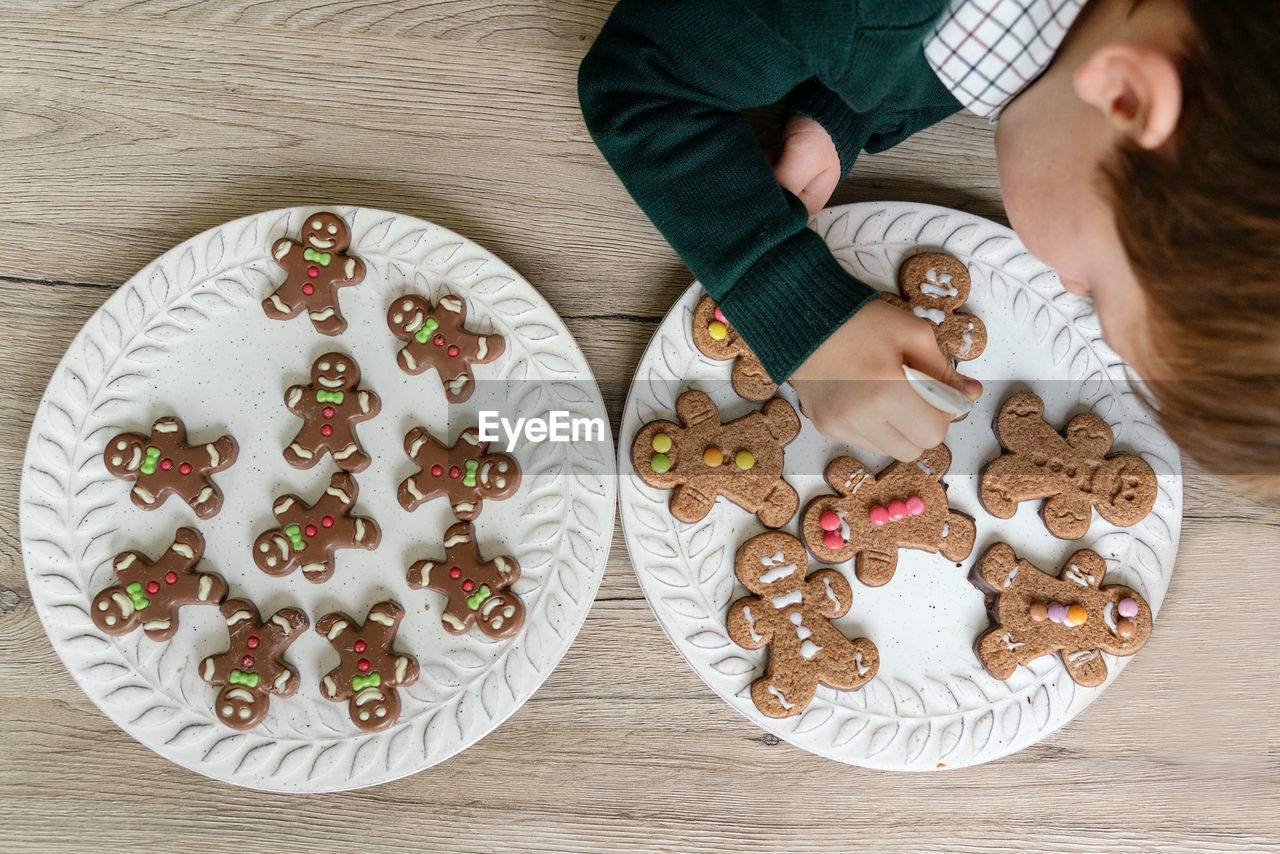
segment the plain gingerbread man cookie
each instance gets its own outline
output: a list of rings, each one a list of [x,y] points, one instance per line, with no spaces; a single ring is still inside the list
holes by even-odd
[[[855,557],[855,573],[860,582],[873,587],[887,583],[895,573],[899,547],[942,553],[948,560],[959,561],[969,556],[977,535],[973,519],[949,508],[945,486],[939,481],[951,464],[951,455],[946,445],[937,445],[912,462],[894,462],[876,476],[853,456],[836,457],[827,467],[826,479],[839,495],[818,497],[804,511],[802,530],[805,543],[821,561],[838,564]]]
[[[447,529],[444,536],[445,557],[417,561],[408,569],[407,582],[413,589],[431,589],[446,595],[447,600],[442,616],[443,627],[452,634],[464,634],[473,624],[478,624],[483,633],[494,639],[504,639],[515,635],[524,623],[525,608],[521,599],[510,588],[519,579],[521,571],[518,562],[510,556],[499,556],[487,561],[481,557],[474,528],[469,522],[459,522]]]
[[[238,447],[231,435],[224,435],[213,442],[202,445],[188,445],[185,426],[178,417],[168,416],[155,420],[149,435],[122,433],[111,439],[104,452],[104,462],[109,473],[118,478],[135,480],[130,496],[135,506],[145,510],[157,509],[170,494],[177,495],[189,505],[199,518],[206,519],[218,514],[223,502],[223,495],[210,476],[231,466],[237,458]]]
[[[768,401],[763,408],[731,422],[722,424],[718,408],[706,393],[691,389],[677,398],[676,411],[684,426],[666,420],[648,423],[639,431],[633,444],[632,461],[641,479],[651,487],[673,490],[669,504],[672,515],[683,522],[696,522],[708,516],[719,494],[756,515],[765,526],[776,528],[786,524],[795,514],[799,501],[797,492],[782,479],[784,447],[796,438],[800,430],[799,418],[790,404],[779,398]]]
[[[987,551],[971,573],[970,580],[987,595],[991,626],[976,640],[975,649],[983,666],[998,679],[1008,679],[1018,666],[1055,652],[1060,653],[1069,675],[1076,683],[1091,688],[1106,680],[1108,669],[1101,652],[1127,657],[1141,649],[1151,634],[1153,619],[1149,606],[1138,593],[1126,586],[1101,584],[1107,571],[1104,558],[1085,548],[1069,556],[1059,577],[1049,575],[1023,559],[1019,559],[1008,544],[998,543]]]
[[[268,712],[271,696],[290,697],[298,690],[299,674],[282,659],[285,650],[310,626],[307,616],[295,608],[280,609],[264,622],[260,618],[257,607],[246,599],[231,599],[222,603],[221,612],[226,621],[230,639],[229,650],[205,658],[200,665],[200,677],[209,684],[221,687],[214,704],[215,714],[224,724],[235,729],[250,729],[262,721]]]
[[[415,375],[435,368],[444,384],[447,399],[451,403],[459,403],[471,398],[475,385],[472,369],[474,365],[494,362],[505,351],[505,339],[501,336],[474,333],[466,328],[467,304],[462,298],[451,295],[443,296],[434,307],[423,297],[408,295],[394,301],[387,312],[388,327],[395,337],[407,343],[397,352],[396,361],[404,372]]]
[[[415,684],[419,675],[419,663],[412,657],[392,650],[398,628],[405,614],[404,609],[395,601],[384,601],[371,606],[363,626],[344,612],[328,613],[317,622],[316,631],[327,639],[340,656],[340,664],[321,679],[321,692],[325,698],[337,702],[347,700],[350,720],[360,729],[373,733],[390,727],[400,715],[401,704],[396,688]]]
[[[908,259],[900,266],[898,277],[901,296],[887,293],[881,295],[882,299],[931,323],[939,349],[946,355],[959,361],[966,361],[978,358],[986,348],[987,330],[980,318],[957,310],[968,300],[971,288],[970,276],[964,264],[951,256],[941,253],[922,253]]]
[[[691,331],[693,342],[699,351],[710,358],[719,361],[734,360],[731,376],[732,387],[739,396],[752,401],[766,401],[777,393],[778,385],[772,381],[759,359],[729,323],[710,295],[703,295],[693,313]]]
[[[984,508],[996,518],[1011,519],[1021,501],[1046,499],[1040,514],[1050,533],[1062,539],[1079,539],[1087,534],[1095,507],[1105,520],[1123,528],[1140,522],[1153,509],[1159,485],[1151,466],[1138,456],[1127,454],[1107,456],[1113,445],[1113,434],[1107,422],[1090,412],[1074,417],[1061,435],[1043,420],[1044,402],[1035,394],[1019,393],[1006,400],[997,416],[995,432],[1007,452],[989,464],[982,473],[979,496]]]
[[[819,682],[840,690],[858,689],[875,677],[880,659],[876,645],[866,638],[847,639],[830,621],[847,613],[852,605],[852,589],[842,574],[829,568],[806,575],[809,558],[801,541],[786,532],[764,532],[746,541],[737,551],[734,569],[739,580],[755,595],[739,599],[730,606],[727,619],[729,637],[747,650],[770,646],[767,671],[751,685],[751,696],[759,711],[775,719],[799,715],[814,698]]]
[[[307,217],[302,227],[302,243],[281,237],[271,248],[272,257],[286,272],[286,280],[261,303],[265,313],[272,319],[285,320],[296,316],[305,310],[318,333],[331,336],[341,334],[348,326],[339,309],[337,289],[356,285],[365,278],[365,266],[360,259],[344,254],[350,245],[351,237],[347,224],[337,215],[326,212],[316,212]]]
[[[286,390],[285,401],[288,410],[303,419],[303,426],[282,454],[288,463],[297,468],[311,468],[328,452],[338,467],[349,472],[363,471],[371,462],[369,455],[362,450],[355,434],[355,425],[372,418],[380,412],[381,404],[376,394],[358,388],[361,376],[359,366],[347,355],[331,351],[322,355],[312,364],[310,385],[295,385]]]
[[[358,548],[374,551],[380,542],[381,530],[373,518],[351,515],[358,493],[358,486],[353,476],[345,472],[333,473],[326,491],[313,506],[291,493],[280,497],[273,503],[273,513],[280,527],[265,531],[257,537],[253,550],[254,562],[265,574],[284,577],[300,567],[307,581],[319,583],[331,577],[335,570],[334,552],[339,549]]]
[[[155,641],[169,640],[179,629],[179,610],[183,605],[200,604],[218,605],[228,593],[227,582],[217,574],[196,572],[195,567],[204,554],[204,538],[193,528],[183,527],[176,530],[174,541],[159,559],[153,562],[141,552],[129,551],[116,555],[111,564],[120,584],[99,591],[91,605],[91,619],[99,629],[110,635],[126,634],[141,625],[147,637]]]
[[[403,481],[398,488],[398,502],[410,513],[422,504],[442,495],[447,497],[454,514],[459,520],[470,521],[478,517],[485,500],[503,500],[516,493],[520,483],[520,469],[515,459],[507,454],[487,452],[488,443],[480,441],[474,428],[463,431],[453,447],[446,446],[421,427],[415,427],[406,435],[404,443],[406,453],[421,469]]]

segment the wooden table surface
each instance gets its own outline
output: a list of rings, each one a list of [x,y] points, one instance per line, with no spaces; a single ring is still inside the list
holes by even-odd
[[[669,643],[641,595],[618,528],[600,592],[574,645],[540,691],[499,729],[456,757],[406,779],[355,793],[306,796],[263,795],[211,781],[161,759],[118,729],[77,688],[53,652],[31,603],[16,529],[20,463],[32,416],[53,369],[79,328],[118,285],[158,254],[206,228],[262,209],[335,202],[392,209],[433,221],[478,241],[521,271],[564,317],[599,378],[616,428],[631,373],[657,322],[691,277],[621,188],[588,137],[575,102],[576,67],[609,12],[610,0],[349,0],[4,0],[0,12],[0,360],[14,371],[0,391],[0,724],[0,850],[204,850],[677,851],[681,852],[882,850],[1255,851],[1280,847],[1280,745],[1275,650],[1280,640],[1280,515],[1232,493],[1232,485],[1186,463],[1184,532],[1175,575],[1154,636],[1121,677],[1085,714],[1036,746],[983,767],[923,775],[879,773],[833,763],[766,736],[709,691]],[[937,203],[1002,220],[989,127],[977,118],[956,117],[881,156],[866,156],[834,202],[892,199]]]

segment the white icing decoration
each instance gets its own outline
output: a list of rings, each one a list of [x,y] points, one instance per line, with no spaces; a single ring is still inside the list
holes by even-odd
[[[1017,642],[1013,641],[1010,633],[1007,632],[999,637],[1010,651],[1014,651],[1018,648],[1025,645],[1025,643]]]
[[[404,359],[406,366],[411,372],[417,369],[417,362],[407,348],[400,350],[399,355]]]
[[[468,378],[466,374],[460,374],[448,382],[448,386],[450,391],[457,393],[466,385]]]
[[[136,560],[136,555],[131,552],[125,554],[116,562],[115,567],[116,571],[124,570],[133,564]]]
[[[194,550],[187,544],[179,542],[175,542],[171,546],[172,551],[188,559],[194,558]]]
[[[460,631],[463,629],[463,625],[460,620],[451,614],[446,612],[442,616],[442,621],[448,624],[454,628]]]
[[[780,610],[793,604],[800,604],[803,600],[803,596],[801,591],[797,590],[784,595],[772,598],[771,602],[774,608]]]
[[[1009,588],[1018,574],[1019,568],[1016,564],[1010,572],[1003,583],[1003,588]]]
[[[314,321],[323,321],[335,315],[336,313],[334,307],[327,307],[320,311],[314,311],[310,313],[310,318]]]
[[[221,460],[221,458],[214,444],[210,443],[205,446],[209,456],[211,467],[217,467]]]
[[[331,486],[326,489],[326,493],[340,499],[344,505],[352,503],[351,498],[342,490],[336,487]]]
[[[972,351],[973,341],[972,335],[968,332],[964,332],[962,335],[962,345],[956,349],[957,356],[967,356]]]
[[[952,278],[951,274],[943,273],[940,277],[936,269],[929,269],[926,275],[926,281],[920,285],[921,292],[927,295],[937,297],[953,297],[958,295],[958,289],[951,284]]]
[[[840,606],[840,602],[838,598],[834,593],[829,578],[824,576],[822,579],[825,587],[825,595],[838,607]]]
[[[273,687],[278,691],[283,690],[287,684],[291,675],[289,671],[286,670],[281,672],[276,678],[273,683]]]
[[[227,698],[241,700],[245,702],[252,702],[254,698],[252,692],[242,687],[237,687],[228,689]]]
[[[214,668],[214,662],[212,658],[206,658],[203,662],[203,668],[202,677],[205,681],[209,681],[211,679]]]
[[[396,681],[403,681],[408,665],[408,659],[403,656],[397,657],[395,672]]]
[[[363,541],[365,534],[365,525],[362,518],[356,517],[354,520],[355,536],[357,541]]]
[[[454,505],[454,511],[460,513],[467,512],[471,512],[475,510],[475,504],[471,502],[459,502]]]
[[[155,503],[156,499],[155,495],[143,487],[139,486],[135,486],[131,492],[137,496],[145,503],[149,505]]]
[[[169,419],[163,419],[156,422],[153,426],[154,431],[158,433],[176,433],[177,429],[177,423]]]
[[[322,681],[326,695],[331,696],[336,695],[336,684],[331,676],[326,675]]]
[[[213,496],[213,488],[208,486],[207,486],[200,491],[192,505],[200,505],[210,500]]]
[[[912,309],[913,313],[918,317],[926,319],[936,325],[940,325],[945,319],[945,312],[939,309],[930,309],[915,305]]]
[[[768,692],[776,697],[784,708],[788,710],[794,708],[794,704],[788,702],[785,697],[774,685],[770,684],[767,688]]]
[[[800,652],[803,657],[807,659],[812,659],[823,648],[806,639],[801,645]]]
[[[865,676],[870,668],[864,664],[862,652],[860,651],[855,654],[854,662],[860,676]]]
[[[763,637],[755,631],[755,623],[749,608],[744,606],[743,613],[746,620],[749,634],[752,641],[758,643],[763,641]]]
[[[116,602],[121,612],[121,616],[126,619],[130,617],[135,610],[133,606],[132,599],[126,595],[123,591],[112,592],[111,599]]]
[[[289,447],[294,451],[295,454],[304,459],[310,459],[313,457],[313,453],[296,442]]]
[[[341,460],[345,460],[355,453],[356,453],[358,449],[356,443],[350,443],[339,451],[333,452],[334,459]]]
[[[451,296],[445,296],[440,299],[438,305],[453,313],[459,313],[462,309],[462,302],[459,298]]]
[[[278,613],[270,617],[270,622],[275,624],[281,628],[287,635],[291,630],[291,626],[288,620],[287,620]]]
[[[941,536],[944,540],[949,534],[949,523],[944,521],[941,533]]]
[[[1071,564],[1064,575],[1066,579],[1086,587],[1094,583],[1095,579],[1093,575],[1082,572],[1077,565]]]
[[[199,582],[197,597],[200,601],[207,601],[210,595],[212,586],[212,576],[206,575],[202,575]]]
[[[145,622],[143,625],[144,631],[158,631],[168,629],[172,622],[167,618]]]
[[[464,543],[469,542],[469,538],[467,534],[459,533],[447,538],[444,543],[444,547],[448,548],[460,543]]]
[[[931,476],[934,474],[933,470],[929,467],[924,459],[916,460],[917,467],[925,474]]]
[[[393,618],[388,614],[382,611],[371,611],[368,616],[368,620],[375,622],[387,627],[393,626],[395,622]]]
[[[348,623],[344,620],[340,619],[335,621],[326,635],[327,639],[331,641],[335,639],[338,635],[348,627]]]
[[[140,467],[143,453],[141,447],[135,447],[131,459],[127,466],[127,470],[134,471]]]
[[[425,496],[419,489],[414,478],[409,478],[405,483],[407,491],[417,500],[422,501]]]
[[[765,584],[769,584],[792,575],[797,569],[796,563],[781,565],[785,558],[783,552],[779,551],[772,555],[764,555],[761,559],[761,565],[768,567],[776,567],[761,575],[759,580]]]
[[[277,294],[273,293],[269,298],[276,309],[281,312],[285,313],[289,313],[289,307],[281,300]]]
[[[1119,629],[1114,611],[1114,602],[1108,601],[1104,607],[1103,616],[1104,621],[1108,627],[1113,633]]]
[[[1098,650],[1081,650],[1067,656],[1071,663],[1077,667],[1085,663],[1092,661],[1098,657]]]
[[[477,347],[477,360],[483,360],[487,355],[488,350],[486,337],[482,336],[478,338]]]

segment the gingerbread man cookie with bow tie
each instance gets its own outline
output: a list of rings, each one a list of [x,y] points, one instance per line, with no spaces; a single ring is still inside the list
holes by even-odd
[[[265,531],[257,537],[253,550],[254,561],[260,570],[271,576],[285,576],[300,568],[306,580],[317,583],[325,581],[335,572],[334,552],[340,549],[377,549],[382,531],[374,519],[351,514],[358,494],[358,486],[353,476],[345,472],[336,472],[331,477],[328,487],[315,504],[309,504],[297,495],[287,494],[275,500],[272,509],[280,527]]]
[[[355,434],[355,425],[372,418],[380,412],[381,404],[376,394],[358,388],[361,376],[359,366],[348,355],[330,351],[313,362],[310,385],[294,385],[285,392],[285,404],[291,412],[303,418],[303,426],[284,452],[285,461],[298,468],[312,468],[327,451],[338,467],[349,472],[361,472],[370,465],[371,457],[361,449]]]
[[[431,589],[445,594],[448,598],[441,617],[444,628],[452,634],[461,634],[477,623],[483,633],[494,639],[504,639],[515,635],[524,623],[525,609],[523,602],[510,588],[519,579],[521,571],[518,562],[510,556],[498,556],[486,561],[480,555],[474,527],[468,522],[459,522],[447,529],[444,536],[445,557],[417,561],[408,569],[407,582],[414,589]]]
[[[459,520],[470,521],[479,516],[485,500],[505,500],[519,489],[521,475],[519,465],[513,457],[502,453],[488,453],[488,443],[481,441],[475,428],[463,430],[454,446],[447,446],[421,427],[415,427],[405,436],[404,445],[406,453],[421,469],[403,481],[398,488],[398,502],[409,512],[439,496],[446,496],[455,515]]]
[[[238,446],[229,434],[202,445],[188,445],[185,425],[178,417],[168,416],[155,420],[149,435],[122,433],[110,440],[102,456],[108,472],[118,478],[135,480],[130,496],[134,505],[145,510],[157,509],[171,493],[183,499],[202,520],[218,514],[223,502],[223,495],[210,476],[231,466],[237,458]]]
[[[302,243],[283,237],[271,246],[272,257],[286,272],[286,280],[262,302],[264,312],[273,319],[282,320],[293,318],[305,310],[316,331],[325,335],[338,335],[347,329],[347,322],[341,313],[338,303],[338,289],[359,284],[365,277],[365,265],[359,258],[345,254],[351,243],[350,229],[340,216],[324,211],[311,214],[304,221],[301,232]]]
[[[290,697],[297,691],[299,684],[298,672],[282,660],[283,652],[310,626],[307,616],[295,608],[281,608],[264,623],[254,603],[243,599],[230,599],[222,604],[221,611],[228,627],[230,646],[227,651],[204,658],[200,666],[200,675],[205,682],[221,688],[213,705],[219,721],[234,729],[250,729],[262,721],[268,712],[271,696]]]
[[[327,639],[340,656],[340,664],[321,679],[321,692],[325,698],[337,702],[347,699],[350,720],[360,729],[373,733],[391,726],[400,715],[401,702],[396,688],[414,684],[419,676],[419,664],[413,657],[396,652],[392,647],[399,626],[405,615],[404,609],[395,601],[384,601],[371,606],[363,625],[344,612],[328,613],[317,622],[316,631]]]
[[[387,312],[387,324],[394,336],[406,343],[396,354],[397,363],[405,373],[416,375],[435,368],[443,383],[449,403],[459,403],[471,398],[475,385],[472,366],[494,362],[505,351],[505,339],[499,335],[475,333],[466,328],[467,310],[466,300],[453,295],[443,295],[434,307],[424,297],[407,295],[394,301]]]

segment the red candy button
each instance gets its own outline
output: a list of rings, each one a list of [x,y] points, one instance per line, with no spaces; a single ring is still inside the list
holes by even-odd
[[[440,464],[436,464],[431,467],[431,475],[439,477],[443,472],[443,468]]]
[[[890,519],[890,513],[888,509],[880,504],[871,508],[869,512],[869,519],[872,524],[879,526],[886,524]]]
[[[325,418],[332,418],[335,414],[334,408],[330,406],[323,407],[322,413]]]
[[[252,655],[247,654],[242,657],[241,662],[242,667],[248,668],[252,667],[254,663],[254,659]]]
[[[367,646],[366,642],[363,640],[356,640],[354,644],[354,649],[357,653],[361,653],[366,650]]]
[[[179,465],[179,470],[182,475],[190,474],[192,470],[192,466],[188,463],[185,462]]]
[[[461,587],[464,592],[471,592],[474,588],[474,582],[469,579],[464,581],[463,580]]]
[[[317,527],[313,524],[308,524],[305,528],[305,532],[307,536],[315,536],[317,532]]]
[[[459,567],[455,566],[449,570],[449,574],[451,578],[456,579],[460,577],[461,573]]]
[[[825,531],[829,532],[838,530],[840,526],[840,518],[836,512],[830,510],[821,514],[819,519],[820,527]]]
[[[312,295],[314,292],[314,286],[308,283],[302,286],[302,290],[305,295]]]
[[[371,663],[366,659],[360,659],[357,663],[357,669],[361,672],[368,672],[371,668]]]
[[[903,501],[894,499],[888,503],[887,510],[890,520],[899,520],[905,517],[908,513],[907,506]]]
[[[833,551],[839,551],[844,545],[844,539],[838,531],[827,531],[823,537],[823,543],[826,548]]]
[[[155,594],[159,591],[160,587],[159,583],[155,581],[149,581],[146,587],[147,592],[151,594]]]
[[[914,516],[921,515],[925,509],[925,501],[919,496],[913,495],[906,500],[905,504],[908,514]]]
[[[176,583],[177,579],[177,574],[172,571],[166,573],[164,579],[167,584],[172,584]]]
[[[444,346],[445,341],[442,335],[437,334],[433,339],[433,343],[437,346]]]
[[[332,435],[333,431],[332,425],[326,424],[321,426],[321,434],[326,437]]]
[[[167,471],[171,469],[173,464],[171,459],[166,458],[161,461],[160,466],[161,469]]]
[[[246,644],[251,649],[256,648],[259,644],[259,640],[258,636],[254,635],[250,635],[247,639]]]
[[[447,351],[449,356],[454,357],[458,356],[459,352],[459,347],[452,345],[449,346]]]
[[[456,466],[451,466],[449,470],[449,477],[457,479],[461,474],[461,469]]]
[[[314,278],[318,277],[319,272],[319,268],[313,265],[307,267],[306,273],[310,278]],[[306,288],[312,287],[308,285],[303,288],[308,294],[311,291],[306,291]]]
[[[321,525],[326,528],[332,527],[334,523],[334,518],[330,515],[325,515],[321,521]]]

